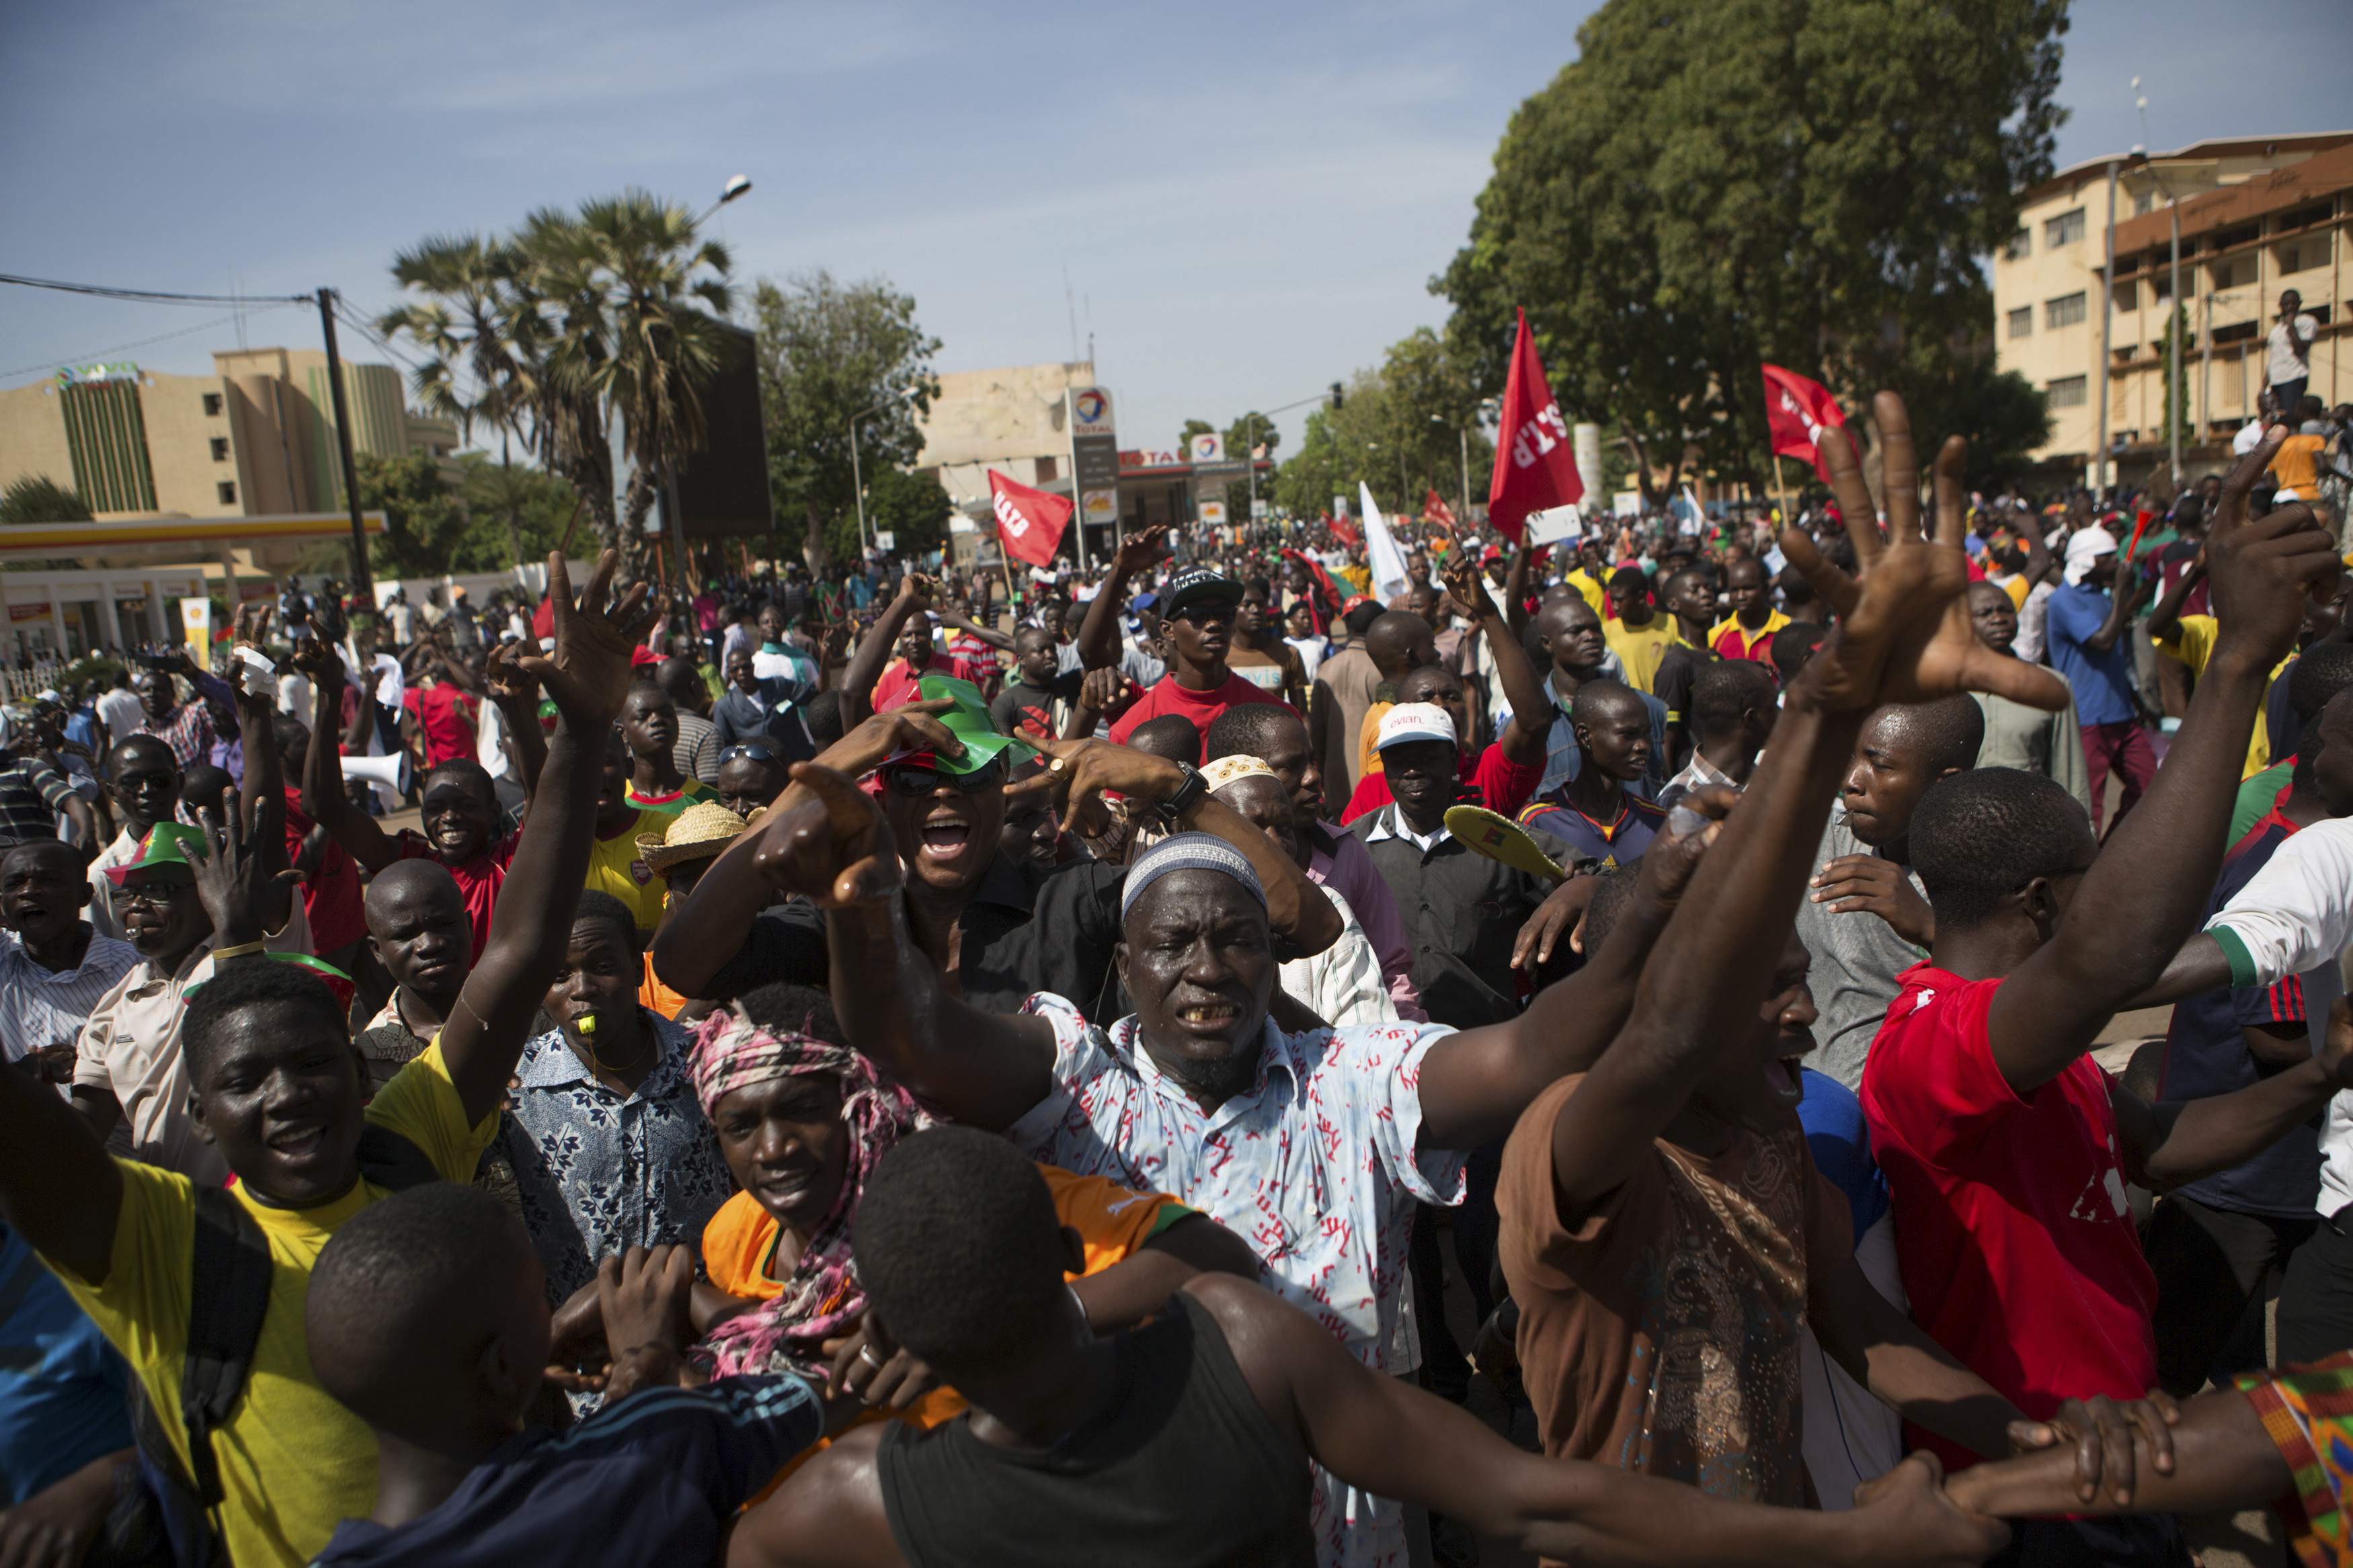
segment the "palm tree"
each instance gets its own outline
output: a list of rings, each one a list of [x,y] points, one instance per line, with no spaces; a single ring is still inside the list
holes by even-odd
[[[527,222],[522,243],[550,332],[545,362],[552,402],[568,405],[558,418],[577,431],[591,413],[618,426],[630,475],[617,517],[608,502],[598,517],[628,559],[642,546],[644,519],[669,474],[704,442],[707,426],[702,395],[726,353],[723,318],[731,304],[728,254],[717,242],[700,241],[689,210],[634,190],[616,198],[586,202],[575,218],[543,211]],[[609,499],[610,447],[604,469]]]
[[[427,361],[413,373],[413,390],[426,411],[451,419],[468,442],[478,421],[499,429],[503,452],[528,414],[532,376],[519,342],[534,308],[517,280],[518,258],[511,245],[471,234],[459,237],[434,237],[396,258],[393,271],[398,284],[425,297],[390,310],[378,320],[377,330],[386,336],[406,335],[426,352]]]

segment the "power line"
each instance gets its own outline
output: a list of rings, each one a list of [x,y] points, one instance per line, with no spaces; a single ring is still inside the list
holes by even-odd
[[[237,321],[241,315],[248,315],[285,307],[286,302],[262,305],[254,310],[226,316],[194,326],[111,347],[11,370],[0,371],[0,379],[92,361],[170,340],[210,331]]]
[[[0,273],[0,283],[25,286],[112,299],[174,304],[202,304],[244,306],[258,302],[282,303],[312,303],[312,296],[247,296],[196,294],[126,289],[71,281],[47,279]]]

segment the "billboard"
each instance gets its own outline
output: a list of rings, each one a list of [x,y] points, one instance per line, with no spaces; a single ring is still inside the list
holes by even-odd
[[[702,392],[706,439],[702,448],[680,464],[674,476],[681,537],[688,540],[766,533],[774,529],[774,515],[765,450],[763,406],[751,333],[719,322],[725,342],[720,367]]]

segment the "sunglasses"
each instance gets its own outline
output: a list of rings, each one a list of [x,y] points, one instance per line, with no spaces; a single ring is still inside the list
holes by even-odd
[[[776,754],[768,745],[758,743],[735,743],[723,748],[719,754],[720,766],[739,759],[748,759],[762,763],[776,761]]]
[[[901,765],[883,771],[884,784],[892,792],[911,798],[931,797],[944,784],[961,794],[975,795],[1004,784],[1004,767],[1002,762],[995,759],[970,773],[957,775],[922,766]]]

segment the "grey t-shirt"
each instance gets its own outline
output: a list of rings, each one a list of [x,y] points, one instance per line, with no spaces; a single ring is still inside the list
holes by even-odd
[[[1804,1064],[1858,1089],[1867,1052],[1897,991],[1896,975],[1928,956],[1926,951],[1899,938],[1882,918],[1866,912],[1830,913],[1827,905],[1812,902],[1810,887],[1799,905],[1795,930],[1810,955],[1809,985],[1819,1016],[1814,1031],[1817,1045]],[[1850,831],[1843,810],[1832,811],[1814,862],[1816,870],[1833,858],[1873,852]],[[1905,872],[1916,891],[1921,889],[1920,879],[1906,868]]]

